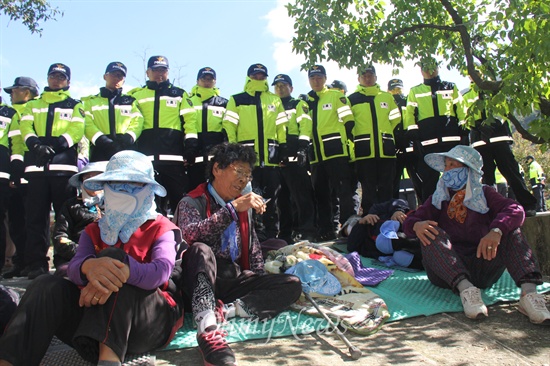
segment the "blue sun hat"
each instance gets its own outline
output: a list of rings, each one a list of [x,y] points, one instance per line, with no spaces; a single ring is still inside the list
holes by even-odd
[[[102,173],[105,171],[107,163],[106,161],[100,161],[98,162],[93,162],[89,163],[83,167],[80,171],[72,176],[69,180],[69,184],[74,187],[79,188],[81,184],[83,175],[94,172]]]
[[[167,192],[165,188],[154,180],[154,170],[151,162],[148,157],[141,153],[129,150],[124,150],[113,155],[107,164],[105,172],[89,179],[84,182],[85,188],[92,190],[101,190],[106,182],[112,181],[125,182],[134,182],[147,184],[151,186],[155,194],[162,197],[166,196]]]
[[[341,292],[342,288],[340,283],[336,277],[330,273],[322,263],[316,260],[309,259],[300,262],[289,269],[284,273],[296,276],[301,280],[303,293],[314,293],[325,296],[333,296]]]
[[[477,150],[469,146],[461,145],[457,145],[447,152],[427,154],[424,158],[426,164],[436,171],[443,172],[445,169],[445,158],[448,157],[456,160],[471,168],[476,173],[482,175],[482,171],[483,161],[481,156]]]
[[[393,220],[388,220],[382,224],[380,228],[380,233],[376,239],[376,246],[379,251],[385,254],[392,254],[394,251],[392,244],[392,239],[398,239],[397,231],[399,230],[400,225],[399,221]]]

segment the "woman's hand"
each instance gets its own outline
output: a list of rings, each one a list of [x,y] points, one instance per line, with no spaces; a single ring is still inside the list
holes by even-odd
[[[481,239],[478,245],[477,252],[477,259],[482,257],[486,260],[491,260],[495,258],[497,254],[497,249],[500,243],[501,238],[501,234],[497,232],[493,231],[488,231],[490,232]]]
[[[391,217],[391,220],[398,221],[402,224],[405,220],[406,218],[406,214],[401,211],[395,211]]]
[[[434,240],[438,233],[438,230],[434,227],[439,226],[437,222],[430,220],[420,221],[415,223],[413,227],[413,231],[415,231],[416,235],[424,246],[430,245],[431,241]]]
[[[81,307],[85,306],[86,307],[90,307],[96,305],[104,305],[112,293],[112,290],[107,293],[102,292],[98,292],[96,288],[89,283],[81,290],[79,301],[79,306]]]
[[[367,214],[367,215],[360,219],[359,222],[360,224],[364,224],[375,225],[380,219],[378,215],[374,214]]]
[[[86,277],[90,285],[94,287],[97,292],[107,295],[111,292],[117,292],[128,279],[130,274],[128,266],[122,262],[113,258],[107,257],[103,257],[99,258],[91,258],[84,261],[81,267],[81,271]]]
[[[242,212],[247,210],[251,208],[255,210],[258,214],[262,214],[266,211],[266,207],[267,201],[263,199],[263,197],[253,192],[251,192],[239,197],[232,201],[231,203],[237,212]]]

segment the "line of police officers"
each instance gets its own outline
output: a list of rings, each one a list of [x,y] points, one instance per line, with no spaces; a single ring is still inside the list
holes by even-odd
[[[18,77],[12,86],[4,89],[12,97],[12,107],[2,104],[0,108],[0,195],[0,223],[9,205],[10,231],[17,253],[13,267],[4,277],[27,276],[31,279],[47,272],[51,204],[57,216],[64,201],[77,193],[68,183],[68,178],[78,171],[78,144],[84,135],[90,142],[90,161],[106,161],[119,150],[134,149],[150,157],[157,174],[156,178],[168,191],[167,198],[157,198],[157,208],[164,214],[174,212],[176,205],[186,192],[205,181],[205,167],[211,147],[226,141],[253,146],[258,156],[257,165],[253,171],[252,188],[266,199],[272,198],[265,214],[258,218],[261,240],[279,236],[289,242],[307,239],[313,241],[334,239],[337,228],[358,211],[353,201],[358,181],[363,189],[361,207],[365,215],[372,204],[386,201],[398,195],[398,183],[405,166],[421,202],[434,191],[439,174],[424,164],[423,156],[428,153],[446,151],[458,144],[467,144],[470,131],[464,124],[467,106],[454,84],[439,80],[437,63],[431,58],[420,61],[424,83],[412,88],[408,98],[402,95],[402,81],[395,79],[389,82],[390,93],[380,90],[374,66],[369,65],[358,70],[359,87],[347,98],[338,87],[330,88],[326,85],[327,75],[323,66],[317,64],[307,72],[312,91],[296,99],[292,98],[292,81],[288,75],[278,74],[273,81],[275,93],[269,92],[268,71],[263,64],[253,64],[248,68],[243,92],[224,99],[216,87],[216,72],[210,67],[201,68],[197,75],[197,84],[188,92],[170,83],[168,58],[155,55],[148,60],[146,85],[122,94],[127,68],[120,62],[109,63],[104,74],[105,86],[96,94],[76,101],[69,94],[71,72],[69,67],[61,63],[51,65],[48,71],[48,85],[39,98],[37,82],[27,77]],[[507,123],[496,120],[497,126],[482,124],[486,117],[482,115],[471,129],[472,140],[482,154],[486,166],[498,165],[526,210],[534,210],[534,198],[517,178],[518,167],[509,146],[511,139]],[[0,232],[0,264],[4,263],[5,232]],[[494,182],[494,171],[488,170],[483,177],[487,183]]]

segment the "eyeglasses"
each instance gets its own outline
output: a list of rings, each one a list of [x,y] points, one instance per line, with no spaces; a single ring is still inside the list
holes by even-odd
[[[49,75],[48,74],[48,78],[59,80],[67,80],[67,78],[64,74],[58,73],[53,73]]]
[[[242,180],[249,182],[250,182],[253,180],[253,176],[250,174],[248,174],[242,170],[241,170],[234,166],[232,166],[232,167],[236,174],[239,179]]]

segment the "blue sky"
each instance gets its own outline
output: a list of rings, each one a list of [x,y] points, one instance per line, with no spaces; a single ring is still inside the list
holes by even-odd
[[[128,68],[125,91],[145,83],[143,55],[165,55],[170,61],[170,79],[177,85],[189,91],[195,85],[197,72],[201,67],[210,66],[217,71],[217,85],[225,97],[242,91],[247,69],[251,64],[260,62],[268,67],[270,83],[279,72],[289,74],[294,81],[294,96],[310,91],[306,71],[300,71],[300,64],[304,62],[303,57],[292,54],[290,42],[293,34],[293,21],[288,18],[284,5],[288,0],[216,0],[131,1],[67,0],[50,2],[64,12],[64,17],[44,23],[42,36],[32,34],[18,22],[9,22],[4,15],[0,16],[0,80],[3,87],[11,85],[16,76],[29,76],[34,78],[42,89],[46,84],[46,73],[50,64],[60,62],[67,64],[72,69],[71,92],[77,98],[97,93],[99,87],[104,85],[103,76],[107,64],[112,61],[122,61]],[[329,83],[335,79],[343,80],[352,92],[357,85],[356,70],[341,70],[333,63],[326,63]],[[398,76],[404,80],[406,90],[422,81],[420,71],[410,63]],[[460,89],[468,87],[468,81],[457,73],[441,69],[442,79],[456,82]],[[384,90],[392,75],[389,66],[379,65],[377,69],[378,82]],[[2,98],[9,103],[9,97],[2,91]]]

